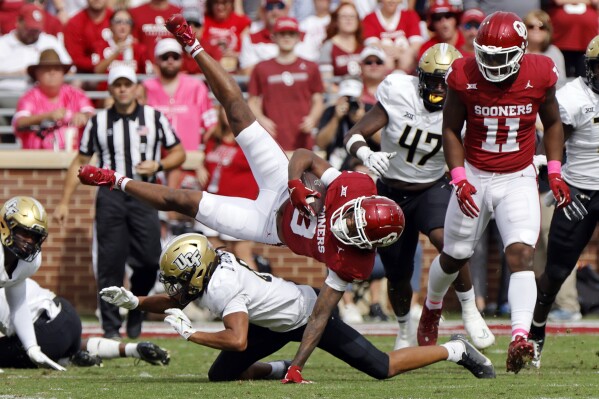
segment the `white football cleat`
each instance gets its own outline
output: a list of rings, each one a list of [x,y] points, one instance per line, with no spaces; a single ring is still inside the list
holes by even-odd
[[[481,350],[489,347],[495,343],[495,337],[480,314],[477,312],[466,315],[463,315],[464,326],[473,344],[477,349]]]

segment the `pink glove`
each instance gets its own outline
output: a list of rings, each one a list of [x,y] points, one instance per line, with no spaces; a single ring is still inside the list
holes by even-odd
[[[557,208],[560,209],[565,207],[570,204],[571,201],[570,190],[568,186],[561,176],[561,173],[549,173],[548,176],[550,188],[552,190],[554,197],[557,202]]]
[[[299,210],[303,214],[311,215],[312,216],[316,216],[316,213],[310,205],[311,202],[313,202],[313,197],[320,198],[320,193],[304,186],[300,179],[296,179],[288,181],[288,186],[290,197],[291,202],[295,208]]]
[[[185,49],[193,57],[203,50],[190,26],[181,14],[173,14],[168,20],[165,25],[166,29],[173,34],[175,38]]]
[[[287,371],[286,375],[285,376],[281,381],[281,383],[286,384],[291,383],[308,384],[312,383],[312,381],[306,380],[304,380],[301,374],[301,368],[298,366],[290,366]]]
[[[105,186],[109,187],[113,189],[116,182],[115,171],[107,169],[101,169],[92,165],[85,165],[79,168],[78,177],[82,184],[86,185],[95,186]]]

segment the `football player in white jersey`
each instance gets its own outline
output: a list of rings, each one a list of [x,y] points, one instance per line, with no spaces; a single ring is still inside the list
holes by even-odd
[[[123,357],[137,358],[155,365],[168,364],[170,359],[168,352],[150,342],[124,343],[109,339],[97,337],[82,340],[81,336],[82,328],[81,320],[75,309],[70,302],[51,291],[42,287],[32,279],[28,278],[24,281],[26,285],[26,304],[31,313],[37,342],[43,353],[60,364],[85,367],[102,365],[102,360]],[[0,331],[4,336],[0,337],[0,366],[12,368],[29,368],[36,367],[29,360],[19,338],[16,334],[11,311],[7,301],[6,290],[0,289]]]
[[[559,290],[576,265],[582,252],[590,240],[599,220],[599,140],[597,133],[597,125],[599,121],[599,36],[595,36],[588,45],[585,56],[586,78],[580,77],[571,81],[558,90],[556,95],[564,131],[567,160],[562,169],[563,178],[569,186],[572,202],[567,208],[555,209],[551,223],[547,247],[547,263],[544,271],[537,281],[537,296],[529,340],[535,343],[535,354],[531,365],[540,368],[540,359],[545,339],[545,330],[547,318]]]
[[[451,194],[451,187],[445,175],[445,163],[441,139],[442,111],[446,88],[444,77],[453,60],[462,56],[452,45],[441,43],[433,46],[423,54],[418,65],[418,77],[392,73],[380,85],[376,94],[378,102],[349,132],[346,138],[346,147],[349,152],[361,159],[370,170],[380,177],[377,182],[378,193],[396,201],[403,210],[406,220],[405,229],[399,240],[395,244],[378,250],[386,270],[389,298],[400,325],[395,348],[410,346],[414,340],[409,323],[412,292],[410,281],[414,267],[413,260],[420,232],[427,236],[440,253],[443,246],[443,236],[445,215]],[[480,350],[494,344],[495,338],[478,311],[468,269],[463,269],[455,284],[456,292],[460,300],[465,327],[475,346]],[[383,128],[380,153],[371,151],[364,140]]]
[[[229,252],[212,249],[205,236],[193,232],[173,238],[165,247],[160,258],[160,280],[164,284],[166,293],[144,297],[137,297],[123,287],[109,287],[99,291],[102,299],[112,304],[126,308],[168,314],[165,320],[186,340],[222,351],[209,370],[209,381],[227,381],[243,379],[278,379],[284,376],[291,362],[283,361],[264,363],[259,360],[275,352],[290,342],[300,342],[317,297],[315,290],[308,286],[295,284],[269,274],[255,272]],[[495,378],[495,373],[491,362],[459,335],[443,345],[420,348],[408,348],[386,353],[380,351],[354,329],[332,315],[317,346],[373,378],[385,379],[412,369],[419,368],[443,360],[450,360],[463,366],[479,378]],[[196,330],[182,310],[190,301],[198,299],[200,305],[222,318],[225,329],[217,332],[205,332]]]
[[[42,352],[35,335],[32,316],[26,301],[26,279],[34,274],[39,268],[41,264],[41,246],[47,235],[47,214],[40,202],[31,197],[17,196],[6,201],[0,211],[0,241],[2,245],[0,252],[0,288],[4,288],[12,322],[16,333],[29,359],[34,365],[64,371],[66,370]]]

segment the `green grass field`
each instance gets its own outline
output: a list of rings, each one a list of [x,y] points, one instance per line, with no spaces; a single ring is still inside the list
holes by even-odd
[[[469,372],[450,362],[443,362],[384,381],[377,381],[353,369],[322,351],[317,350],[305,368],[304,377],[316,381],[310,385],[283,385],[276,381],[252,381],[221,383],[208,383],[207,372],[218,351],[187,343],[181,339],[158,339],[153,341],[170,350],[172,360],[168,367],[160,367],[142,363],[135,365],[133,359],[106,360],[103,368],[71,368],[65,373],[43,370],[24,370],[6,369],[0,376],[0,398],[92,398],[96,399],[187,398],[302,398],[478,398],[599,398],[599,337],[586,335],[551,337],[543,356],[543,367],[539,370],[533,369],[523,370],[517,375],[505,373],[505,362],[508,337],[500,337],[496,345],[487,350],[486,354],[494,363],[497,373],[496,380],[477,380]],[[382,350],[391,350],[394,337],[369,337]],[[268,360],[292,358],[298,345],[289,345]],[[444,343],[448,337],[440,337]]]

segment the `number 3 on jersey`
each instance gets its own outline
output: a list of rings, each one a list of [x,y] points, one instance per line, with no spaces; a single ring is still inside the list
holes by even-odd
[[[505,143],[498,143],[499,118],[484,118],[484,125],[486,126],[487,130],[486,140],[482,144],[482,149],[490,152],[501,153],[519,151],[519,144],[517,141],[518,130],[520,125],[520,118],[505,118],[505,124],[507,128],[507,139]]]
[[[316,232],[316,223],[312,223],[311,218],[303,216],[296,208],[294,210],[291,222],[291,229],[294,234],[304,237],[308,239],[312,239]]]

